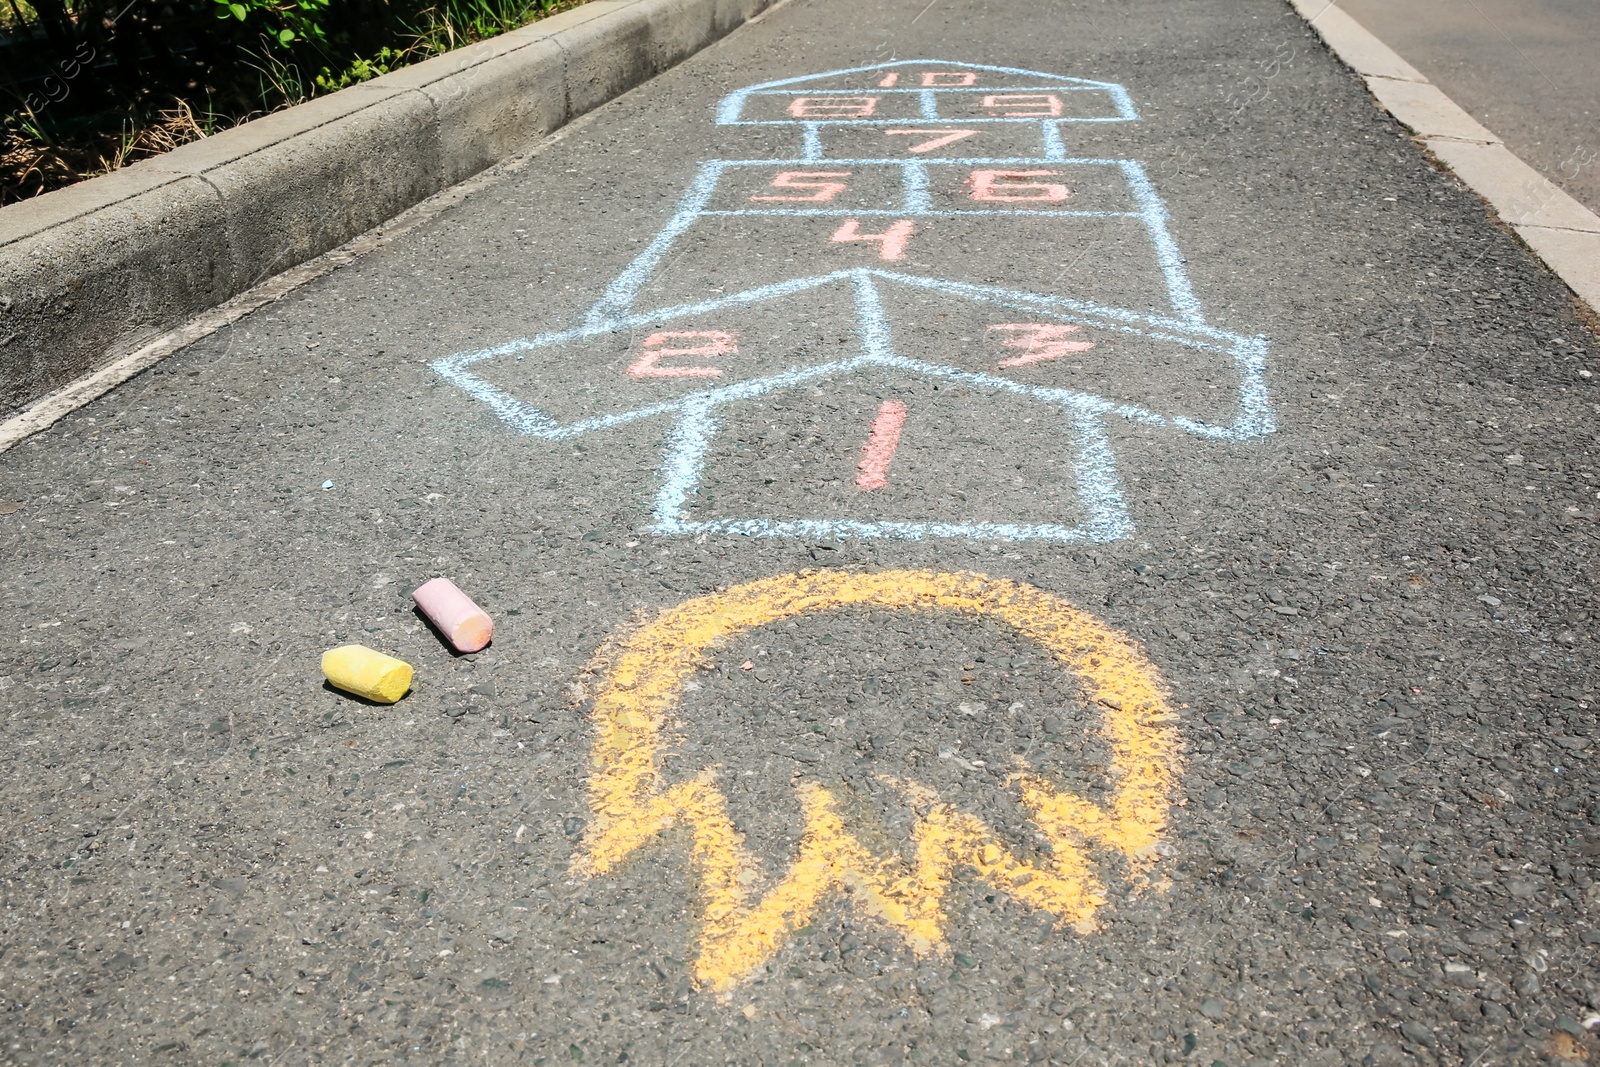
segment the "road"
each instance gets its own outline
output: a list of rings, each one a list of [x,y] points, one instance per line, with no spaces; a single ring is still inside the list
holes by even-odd
[[[1595,760],[1596,347],[1568,293],[1447,174],[1434,170],[1286,6],[1261,1],[1099,4],[1008,0],[796,0],[568,130],[517,171],[421,226],[173,357],[0,458],[0,606],[14,640],[0,654],[0,783],[10,822],[0,853],[0,1028],[7,1063],[863,1063],[1531,1064],[1600,1054],[1589,1020],[1600,1007],[1600,783]],[[417,671],[410,695],[384,708],[324,687],[318,657],[351,641],[406,659]],[[487,650],[453,656],[411,609],[410,590],[446,574],[496,618]]]
[[[1600,93],[1590,73],[1600,61],[1600,10],[1580,0],[1537,0],[1531,3],[1512,3],[1505,0],[1342,0],[1340,6],[1385,42],[1506,143],[1511,150],[1590,209],[1600,212]]]

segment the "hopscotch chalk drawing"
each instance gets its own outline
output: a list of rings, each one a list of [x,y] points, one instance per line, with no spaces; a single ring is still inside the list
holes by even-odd
[[[663,534],[729,533],[762,536],[1114,540],[1132,532],[1107,425],[1123,420],[1212,441],[1255,440],[1275,430],[1265,379],[1266,340],[1209,325],[1169,228],[1166,208],[1137,160],[1073,154],[1072,132],[1140,119],[1126,90],[1115,84],[970,63],[907,60],[764,83],[734,92],[718,105],[716,124],[752,146],[746,158],[704,161],[672,216],[575,326],[437,360],[434,368],[524,435],[560,441],[646,419],[669,420],[652,525]]]

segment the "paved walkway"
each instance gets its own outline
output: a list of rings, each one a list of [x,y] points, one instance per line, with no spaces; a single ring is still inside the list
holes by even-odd
[[[1600,6],[1580,0],[1343,0],[1338,4],[1403,57],[1505,142],[1511,150],[1592,210],[1600,212],[1600,81],[1593,74],[1600,65]]]
[[[1588,1024],[1600,1001],[1594,615],[1597,353],[1564,289],[1413,148],[1283,4],[1230,0],[1097,6],[1005,0],[797,0],[572,128],[521,169],[432,221],[199,343],[0,458],[0,603],[16,642],[0,655],[2,1059],[15,1063],[879,1063],[1522,1064],[1600,1055]],[[385,708],[322,686],[321,652],[357,641],[415,666],[410,695]],[[411,609],[410,590],[446,574],[495,617],[493,645],[456,657]]]

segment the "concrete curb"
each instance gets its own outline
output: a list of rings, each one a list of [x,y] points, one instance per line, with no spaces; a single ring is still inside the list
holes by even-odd
[[[1416,134],[1429,151],[1494,208],[1500,217],[1591,309],[1600,310],[1600,218],[1510,151],[1503,143],[1388,47],[1329,0],[1290,0],[1291,5],[1316,31],[1334,54],[1360,75],[1382,107]]]
[[[666,70],[772,6],[777,0],[593,0],[580,8],[241,126],[101,178],[0,209],[0,418],[150,342],[168,330],[299,264],[307,262],[504,159],[568,122]]]

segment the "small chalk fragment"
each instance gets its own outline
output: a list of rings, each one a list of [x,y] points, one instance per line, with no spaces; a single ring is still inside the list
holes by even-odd
[[[328,681],[337,688],[379,703],[391,704],[399,700],[410,688],[414,670],[410,664],[361,645],[347,645],[328,650],[322,655],[321,667]]]
[[[334,486],[334,481],[330,479],[324,481],[321,486],[322,491],[331,490]]]
[[[493,621],[481,608],[448,579],[440,577],[426,582],[412,594],[419,609],[457,651],[467,653],[479,651],[490,642],[493,632]]]

